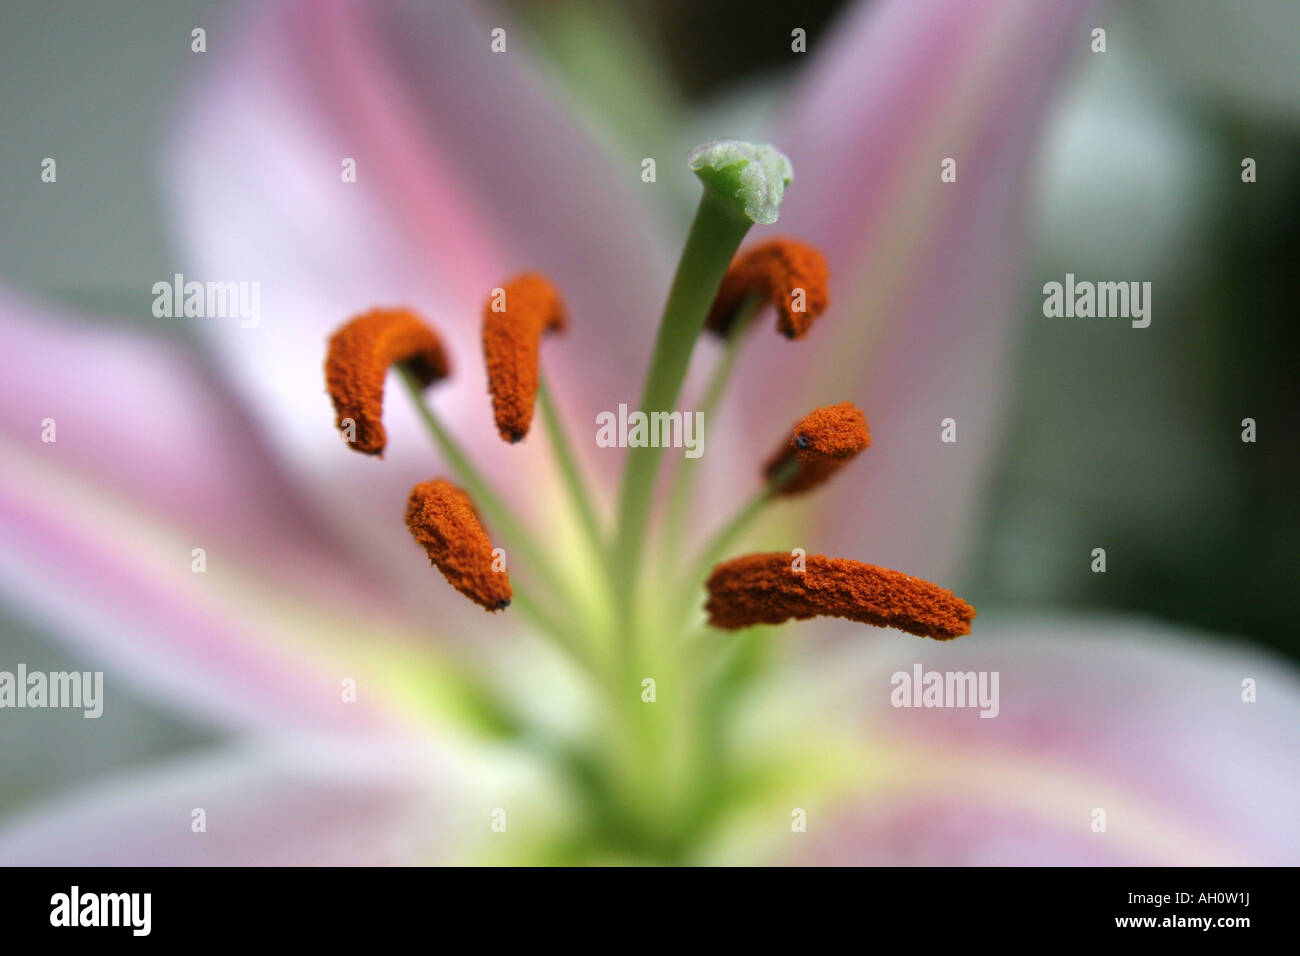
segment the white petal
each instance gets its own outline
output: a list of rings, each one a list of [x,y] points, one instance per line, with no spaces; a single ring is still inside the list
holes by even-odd
[[[435,754],[368,739],[292,738],[271,742],[238,744],[213,754],[188,759],[86,790],[61,802],[31,811],[0,830],[0,863],[13,866],[258,865],[366,865],[444,862],[462,844],[461,819],[448,790],[448,775]],[[195,832],[200,809],[206,831]]]

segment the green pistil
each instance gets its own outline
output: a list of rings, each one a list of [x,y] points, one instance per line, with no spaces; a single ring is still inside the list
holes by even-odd
[[[680,260],[661,320],[648,376],[639,408],[648,415],[656,411],[670,411],[678,398],[696,340],[725,273],[751,223],[737,219],[707,191],[701,200]],[[632,642],[631,626],[634,620],[640,560],[648,520],[654,483],[663,452],[660,447],[628,448],[618,514],[618,532],[612,552],[613,571],[620,588],[616,599],[623,615],[623,641]]]
[[[759,296],[747,296],[741,304],[729,329],[723,352],[714,369],[699,408],[706,426],[710,427],[733,370],[742,344],[764,302]],[[695,481],[700,469],[699,460],[682,459],[675,470],[666,508],[663,553],[665,561],[670,567],[676,567],[682,551]]]
[[[791,179],[790,161],[774,148],[735,141],[715,141],[691,151],[690,166],[705,187],[680,259],[662,316],[640,406],[644,413],[670,412],[680,394],[693,349],[724,274],[753,222],[775,222],[784,189]],[[662,455],[661,447],[629,448],[619,502],[617,533],[611,555],[627,668],[633,668],[640,564],[655,481]]]

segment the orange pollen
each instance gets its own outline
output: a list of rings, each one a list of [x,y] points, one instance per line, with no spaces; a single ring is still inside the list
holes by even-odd
[[[493,547],[466,493],[445,480],[438,479],[417,484],[409,495],[405,522],[415,540],[424,547],[431,561],[454,588],[489,611],[502,610],[510,604],[513,594],[507,570],[494,571]]]
[[[920,636],[946,641],[968,633],[976,610],[951,592],[929,582],[892,570],[850,560],[811,555],[803,559],[805,570],[797,571],[790,553],[750,554],[716,565],[706,585],[710,596],[706,606],[712,626],[733,630],[760,624],[777,624],[792,618],[801,620],[821,616],[835,616],[877,626],[891,627]]]
[[[777,330],[788,339],[802,338],[829,305],[827,264],[821,253],[809,245],[791,239],[773,239],[753,247],[737,256],[726,273],[706,321],[706,328],[723,338],[727,337],[746,299],[755,296],[773,305],[778,313]]]
[[[494,294],[485,308],[482,336],[485,360],[495,419],[501,438],[518,443],[527,433],[531,424],[539,382],[539,347],[543,333],[565,330],[566,311],[556,289],[544,276],[536,273],[526,273],[515,277],[502,287],[502,293]]]
[[[793,460],[799,461],[799,467],[793,478],[784,485],[779,493],[786,496],[801,494],[823,483],[870,445],[871,440],[865,414],[850,402],[818,408],[795,425],[791,438],[770,457],[764,467],[765,475],[770,481]]]
[[[449,362],[440,340],[428,325],[413,312],[403,309],[376,309],[351,319],[330,338],[325,367],[327,388],[336,410],[336,423],[346,438],[354,434],[349,442],[356,451],[372,455],[381,455],[386,445],[386,432],[381,420],[385,377],[389,366],[401,362],[414,373],[423,387],[449,376]]]

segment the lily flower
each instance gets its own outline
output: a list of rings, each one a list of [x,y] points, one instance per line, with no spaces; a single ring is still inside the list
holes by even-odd
[[[689,157],[703,193],[693,225],[673,221],[665,195],[549,89],[521,32],[494,53],[491,24],[472,6],[282,1],[252,8],[183,106],[167,162],[184,275],[260,281],[262,321],[195,320],[201,349],[64,314],[6,291],[0,295],[0,345],[19,360],[0,386],[0,587],[5,601],[119,680],[220,731],[223,742],[205,752],[43,801],[0,825],[0,862],[60,864],[559,862],[1072,863],[1295,862],[1297,681],[1264,655],[1220,646],[1146,621],[981,614],[940,585],[955,579],[996,429],[1023,189],[1038,130],[1068,51],[1082,45],[1084,2],[887,0],[855,8],[814,54],[783,119],[769,130],[737,129]],[[706,413],[706,453],[667,465],[662,447],[599,448],[593,423],[620,406],[665,412],[695,404]],[[997,712],[902,706],[890,698],[913,669],[1000,674]],[[662,179],[691,176],[685,163],[644,144]],[[943,418],[959,419],[960,442],[938,443]],[[940,160],[958,158],[957,183],[939,181]],[[1243,700],[1242,681],[1259,678],[1259,700]]]

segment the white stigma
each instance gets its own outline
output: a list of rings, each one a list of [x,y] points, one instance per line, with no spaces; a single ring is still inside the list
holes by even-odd
[[[754,223],[769,224],[776,222],[785,189],[793,179],[792,166],[788,158],[774,146],[737,140],[716,140],[697,147],[688,154],[690,167],[712,193]]]

